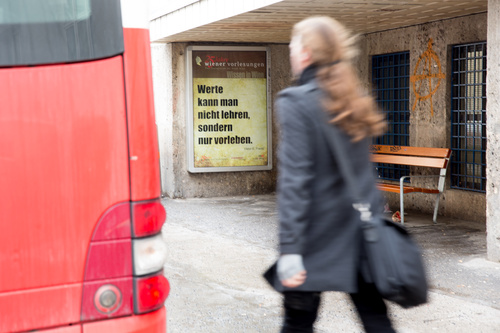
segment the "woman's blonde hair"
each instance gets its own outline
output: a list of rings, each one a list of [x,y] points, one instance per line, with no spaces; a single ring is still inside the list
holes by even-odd
[[[377,109],[373,98],[364,92],[352,65],[352,61],[357,52],[354,46],[355,39],[341,23],[329,17],[310,17],[296,24],[293,29],[292,38],[297,38],[303,48],[310,50],[312,65],[319,67],[315,77],[326,94],[323,103],[326,110],[333,116],[331,123],[336,124],[346,132],[355,142],[367,137],[373,137],[381,135],[385,131],[386,123],[383,116]]]

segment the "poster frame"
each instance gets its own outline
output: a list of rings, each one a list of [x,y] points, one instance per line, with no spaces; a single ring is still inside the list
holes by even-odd
[[[273,166],[272,163],[273,156],[272,145],[272,129],[271,100],[271,78],[270,71],[271,65],[270,61],[271,59],[270,48],[265,46],[225,46],[203,45],[191,45],[186,48],[186,95],[187,103],[186,122],[187,126],[186,131],[187,155],[188,172],[193,173],[230,172],[253,171],[264,171],[271,170]],[[203,167],[195,167],[194,146],[194,117],[193,84],[193,67],[192,57],[193,51],[262,51],[266,53],[266,115],[267,133],[267,165],[242,166]]]

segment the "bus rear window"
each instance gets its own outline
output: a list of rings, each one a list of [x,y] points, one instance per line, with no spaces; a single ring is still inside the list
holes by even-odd
[[[90,16],[90,0],[5,0],[0,0],[0,24],[18,24],[41,23],[64,22],[69,22],[88,19]]]
[[[85,61],[110,57],[123,53],[123,32],[119,0],[0,0],[0,55],[0,66],[21,66]]]

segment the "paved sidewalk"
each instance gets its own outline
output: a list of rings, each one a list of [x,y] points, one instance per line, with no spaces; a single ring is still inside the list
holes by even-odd
[[[168,215],[163,231],[168,251],[168,257],[164,272],[171,284],[171,294],[166,302],[169,333],[279,332],[281,321],[281,297],[262,280],[261,274],[277,258],[277,215],[274,195],[251,196],[201,199],[162,199]],[[475,223],[438,217],[438,224],[434,225],[431,216],[410,214],[406,219],[406,224],[423,248],[431,285],[430,302],[425,305],[407,310],[390,305],[390,315],[399,333],[426,332],[500,333],[500,264],[486,261],[486,243],[485,226]],[[324,294],[320,316],[316,326],[316,332],[364,332],[348,299],[343,293],[329,292]]]

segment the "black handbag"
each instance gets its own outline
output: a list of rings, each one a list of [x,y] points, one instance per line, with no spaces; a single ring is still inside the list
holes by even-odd
[[[353,199],[353,206],[360,214],[360,224],[363,230],[365,254],[367,258],[369,271],[373,282],[384,299],[391,301],[405,308],[417,306],[427,302],[428,284],[422,257],[421,250],[403,225],[397,224],[389,220],[382,215],[373,215],[370,208],[370,204],[363,201],[359,192],[359,188],[348,164],[349,159],[348,155],[340,144],[338,129],[328,124],[326,114],[320,110],[323,121],[322,129],[327,138],[329,146],[336,160],[344,180],[347,184]]]

